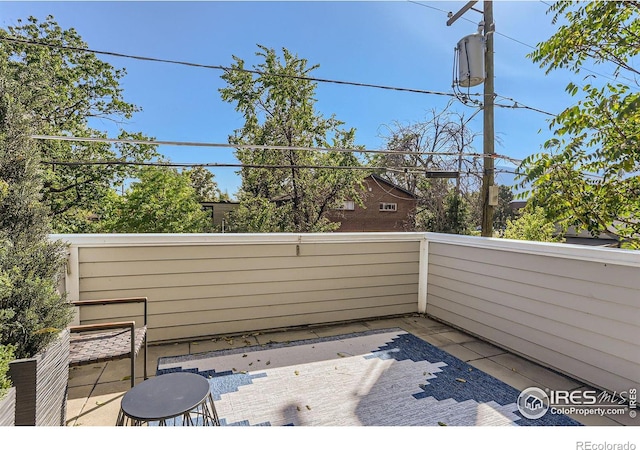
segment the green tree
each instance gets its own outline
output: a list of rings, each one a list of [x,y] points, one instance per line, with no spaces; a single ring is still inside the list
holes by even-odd
[[[339,224],[331,223],[325,216],[330,209],[342,204],[346,198],[359,199],[361,193],[358,189],[365,175],[362,171],[324,167],[349,167],[361,165],[357,157],[352,152],[238,148],[234,154],[244,166],[241,170],[242,185],[238,196],[241,206],[234,215],[234,229],[256,232],[315,232],[335,230]],[[245,62],[234,55],[233,69],[221,76],[228,86],[220,90],[222,99],[235,105],[236,111],[242,113],[246,124],[229,137],[229,143],[240,145],[267,145],[302,148],[317,147],[327,148],[358,149],[354,142],[356,130],[340,128],[345,124],[332,116],[326,119],[314,109],[316,83],[306,79],[317,66],[307,66],[307,61],[284,49],[281,59],[273,49],[260,46],[256,54],[262,61],[251,71],[245,70]]]
[[[514,199],[514,195],[512,190],[509,186],[499,185],[498,198],[498,205],[494,208],[493,226],[494,230],[500,231],[505,229],[507,225],[507,221],[515,218],[517,214],[512,208],[511,203]]]
[[[39,168],[39,158],[33,142],[29,137],[32,131],[28,127],[26,111],[18,101],[21,86],[5,78],[0,79],[0,344],[14,348],[16,358],[32,357],[54,339],[59,331],[68,325],[72,316],[65,297],[57,291],[66,261],[66,250],[62,242],[49,240],[50,224],[47,207],[41,202],[42,174]],[[7,63],[0,60],[0,68]]]
[[[442,232],[452,234],[469,234],[470,230],[470,225],[469,220],[470,214],[468,205],[466,201],[462,196],[455,193],[455,191],[450,191],[445,199],[445,209],[444,224]]]
[[[544,207],[548,219],[556,222],[565,228],[574,224],[578,230],[588,230],[594,235],[606,231],[616,234],[621,240],[628,239],[640,248],[640,165],[640,94],[637,76],[640,72],[633,64],[633,59],[640,51],[640,2],[605,1],[583,2],[565,1],[556,3],[548,10],[553,13],[553,22],[564,22],[549,40],[539,44],[530,57],[548,72],[558,69],[567,69],[581,75],[584,64],[591,63],[614,69],[615,82],[606,82],[591,74],[584,78],[584,85],[569,83],[566,89],[578,101],[560,113],[550,124],[555,136],[545,143],[545,152],[533,155],[525,159],[520,168],[522,185],[531,185],[531,203]]]
[[[121,129],[119,138],[146,139],[142,134],[125,131],[122,127],[140,108],[124,101],[120,81],[126,72],[100,60],[94,53],[82,51],[87,45],[73,28],[65,30],[57,24],[52,16],[48,16],[43,22],[33,17],[0,31],[0,59],[4,61],[0,77],[12,80],[25,88],[20,91],[18,100],[29,113],[30,125],[34,134],[105,138],[106,134],[91,127],[92,120],[113,121]],[[115,165],[85,166],[49,165],[43,174],[43,201],[48,207],[53,218],[53,228],[59,232],[73,232],[92,231],[89,218],[111,188],[126,179],[135,176],[136,169],[131,166]],[[95,142],[66,142],[49,140],[37,142],[34,150],[38,151],[42,161],[115,160],[147,161],[157,156],[154,145],[111,144]]]
[[[132,183],[123,196],[118,196],[112,191],[106,206],[103,210],[102,225],[104,231],[114,233],[194,233],[203,232],[209,229],[210,225],[206,214],[198,201],[196,192],[191,185],[191,177],[186,173],[180,173],[172,168],[151,166],[143,169],[139,172],[139,180]]]
[[[200,202],[213,202],[220,201],[222,195],[219,189],[213,173],[205,168],[198,166],[184,172],[190,177],[191,185],[195,189],[197,200]]]
[[[521,215],[516,220],[507,219],[506,228],[502,238],[509,239],[550,242],[561,242],[563,239],[560,234],[556,233],[556,226],[547,219],[545,212],[541,207],[534,207],[527,205]]]

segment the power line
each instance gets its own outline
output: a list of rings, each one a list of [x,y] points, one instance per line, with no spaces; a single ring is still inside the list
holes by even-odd
[[[519,40],[498,31],[495,31],[494,33],[531,49],[535,50],[537,48],[532,45]],[[612,81],[616,81],[616,78],[612,77],[613,76],[603,74],[587,68],[583,67],[581,70],[597,75]],[[442,12],[442,13],[449,14],[449,11],[445,11],[445,10],[418,2],[409,0],[409,3],[413,3],[417,5],[425,7]],[[472,23],[477,24],[474,21],[463,16],[460,18]],[[634,80],[623,76],[619,76],[622,78],[633,82]],[[553,6],[546,2],[540,1],[550,7]]]
[[[512,98],[503,96],[496,93],[496,96],[504,99],[513,102],[513,105],[494,104],[495,106],[504,108],[521,109],[526,109],[534,111],[543,114],[553,117],[556,117],[556,114],[551,113],[537,108],[528,106],[521,103]]]
[[[414,167],[397,167],[393,168],[389,167],[373,166],[338,166],[324,165],[256,164],[232,163],[190,163],[158,162],[147,162],[115,160],[77,161],[49,160],[41,163],[56,166],[133,166],[172,167],[176,168],[193,167],[236,168],[271,169],[331,169],[371,171],[380,170],[391,171],[401,173],[419,173],[430,178],[457,178],[460,174],[456,171],[432,170],[424,170]]]
[[[31,135],[30,138],[38,140],[46,140],[80,142],[107,143],[137,144],[144,145],[163,145],[197,147],[230,148],[257,150],[311,151],[320,151],[346,153],[373,153],[395,155],[404,155],[423,156],[427,155],[444,156],[463,156],[475,158],[483,158],[487,155],[473,152],[442,152],[412,151],[373,149],[358,149],[314,147],[269,145],[253,144],[209,143],[204,142],[170,141],[108,138],[64,136],[41,135]],[[512,160],[513,159],[505,155],[494,154],[496,159]]]
[[[197,63],[141,56],[131,55],[108,51],[102,51],[77,47],[59,45],[29,40],[25,40],[7,37],[0,37],[0,41],[12,42],[27,45],[33,45],[51,48],[71,50],[139,60],[184,65],[186,66],[228,71],[239,71],[262,75],[264,72],[248,69],[235,68],[218,65],[209,65]],[[281,74],[271,74],[271,75],[283,78],[305,80],[311,81],[381,89],[452,97],[469,106],[481,106],[483,105],[470,97],[477,96],[483,95],[478,93],[445,92],[388,86],[365,83],[345,81],[311,77]],[[536,108],[524,106],[524,105],[517,106],[550,115],[552,115]],[[415,2],[411,2],[423,6],[428,6]],[[497,105],[504,107],[513,107],[511,106]],[[437,8],[432,8],[440,11],[444,11]]]
[[[218,65],[203,64],[184,61],[133,55],[109,51],[103,51],[85,48],[46,43],[32,40],[28,40],[6,37],[0,37],[0,41],[10,42],[19,44],[39,46],[56,49],[70,50],[131,59],[137,60],[171,64],[210,69],[228,71],[236,71],[262,75],[266,74],[261,71],[249,69],[243,69]],[[456,94],[447,92],[390,86],[366,83],[321,78],[282,74],[269,74],[267,75],[283,78],[354,86],[423,94],[456,97]],[[473,95],[481,95],[479,94],[470,94]]]

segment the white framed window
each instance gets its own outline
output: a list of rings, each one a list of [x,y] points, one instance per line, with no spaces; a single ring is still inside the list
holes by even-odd
[[[397,211],[397,203],[386,203],[383,202],[379,203],[379,211],[384,212],[393,212]]]
[[[342,206],[339,206],[335,209],[340,210],[347,210],[351,211],[355,210],[355,202],[353,201],[345,201]]]

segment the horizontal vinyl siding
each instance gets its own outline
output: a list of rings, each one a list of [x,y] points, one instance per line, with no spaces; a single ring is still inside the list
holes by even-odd
[[[517,250],[475,247],[465,244],[441,243],[430,240],[429,251],[427,314],[475,334],[511,351],[521,354],[586,382],[606,389],[622,391],[640,383],[640,348],[637,338],[640,332],[640,268],[626,262],[619,264],[604,261],[617,253],[602,253],[603,261],[590,260],[594,249],[585,249],[585,259],[580,259],[580,249],[571,248],[571,257],[541,254],[539,244],[531,247],[531,252],[527,253],[526,245]]]
[[[171,245],[126,245],[87,247],[79,246],[79,295],[82,300],[120,297],[145,296],[149,298],[149,342],[203,337],[212,335],[367,318],[416,312],[418,291],[419,239],[409,240],[405,238],[398,241],[362,242],[255,243],[241,244],[190,243]],[[85,323],[109,320],[120,320],[136,312],[134,305],[111,310],[104,308],[84,308],[80,320]]]

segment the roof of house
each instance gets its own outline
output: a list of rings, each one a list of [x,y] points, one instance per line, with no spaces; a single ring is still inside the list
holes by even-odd
[[[404,188],[401,187],[395,184],[390,181],[383,178],[375,174],[371,174],[369,177],[373,178],[375,181],[384,183],[390,187],[394,188],[410,196],[413,198],[417,198],[417,196],[413,193]]]
[[[398,190],[406,194],[412,198],[417,198],[417,196],[409,191],[375,174],[371,174],[365,178],[370,178],[374,179],[374,181],[383,183],[388,186]],[[293,199],[293,194],[285,194],[275,197],[270,200],[276,202],[284,201],[288,201]]]

